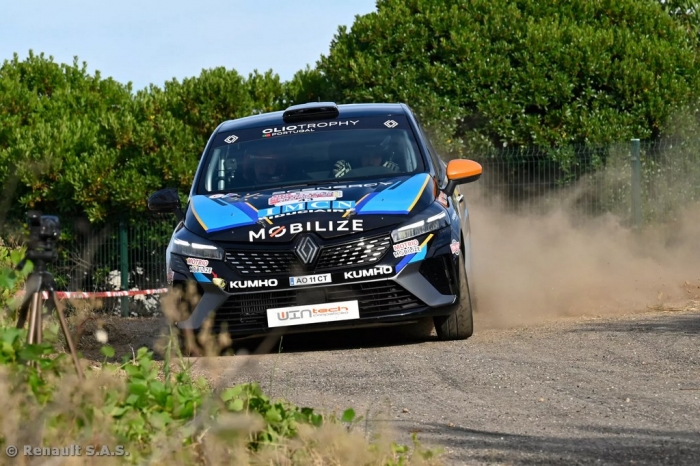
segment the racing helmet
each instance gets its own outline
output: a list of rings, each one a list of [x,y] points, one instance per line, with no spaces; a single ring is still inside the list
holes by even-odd
[[[248,153],[244,159],[244,171],[249,179],[258,183],[274,183],[284,181],[287,169],[285,160],[278,155],[270,152]]]

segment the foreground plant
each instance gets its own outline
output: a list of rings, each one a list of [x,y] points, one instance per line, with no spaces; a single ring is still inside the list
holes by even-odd
[[[203,378],[192,377],[191,363],[182,357],[175,337],[171,335],[163,350],[164,362],[155,362],[153,352],[144,347],[117,363],[112,362],[116,351],[110,346],[102,346],[103,363],[89,366],[83,360],[86,380],[78,379],[68,355],[56,349],[62,347],[59,326],[51,318],[45,320],[44,338],[41,344],[26,344],[27,330],[15,328],[11,299],[21,287],[30,269],[11,271],[22,256],[22,250],[0,255],[0,310],[0,393],[0,452],[11,446],[60,446],[81,445],[84,464],[92,464],[91,459],[99,457],[100,464],[144,464],[342,464],[383,465],[438,464],[437,451],[425,449],[415,440],[412,448],[389,441],[386,436],[374,435],[371,440],[353,428],[359,420],[351,408],[339,416],[322,414],[309,407],[299,407],[284,400],[274,400],[268,397],[257,383],[241,384],[215,391]],[[116,456],[99,456],[100,452]]]
[[[109,452],[117,456],[100,457],[100,462],[166,464],[217,464],[223,462],[241,464],[367,464],[385,465],[438,464],[436,452],[422,448],[415,438],[413,448],[388,441],[380,435],[369,439],[352,428],[358,420],[351,408],[340,416],[320,414],[311,408],[296,406],[286,401],[269,399],[257,383],[240,384],[218,391],[213,390],[203,378],[192,378],[190,364],[181,359],[172,358],[167,351],[165,363],[154,362],[152,351],[142,348],[121,363],[108,363],[86,368],[86,379],[83,383],[77,378],[66,355],[56,353],[51,343],[57,335],[56,328],[47,329],[47,342],[37,345],[26,345],[26,331],[13,328],[9,321],[0,322],[0,387],[6,395],[0,407],[3,413],[0,429],[0,450],[12,445],[82,445],[84,455],[90,450],[95,456],[83,456],[84,460]],[[114,355],[112,347],[104,346],[102,352],[106,360]]]

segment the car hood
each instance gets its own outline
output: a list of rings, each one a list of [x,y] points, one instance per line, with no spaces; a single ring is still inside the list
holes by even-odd
[[[304,187],[293,189],[273,189],[244,194],[236,193],[192,196],[188,205],[185,222],[186,227],[194,233],[214,241],[237,242],[290,242],[300,233],[313,232],[325,239],[346,235],[360,235],[364,232],[405,222],[409,217],[423,210],[434,202],[437,191],[436,183],[428,173],[362,182],[347,182],[325,183],[320,186]]]

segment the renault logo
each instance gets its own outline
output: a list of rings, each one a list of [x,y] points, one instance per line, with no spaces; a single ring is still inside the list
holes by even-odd
[[[296,249],[296,253],[299,258],[304,264],[308,265],[312,263],[315,259],[319,250],[319,246],[315,243],[311,236],[304,236],[301,240],[297,245]]]

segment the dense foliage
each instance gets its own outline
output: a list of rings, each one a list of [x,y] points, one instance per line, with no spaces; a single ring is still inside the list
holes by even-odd
[[[455,0],[379,0],[377,12],[358,18],[349,32],[342,27],[331,45],[330,56],[322,58],[319,67],[327,79],[332,98],[338,101],[395,100],[409,102],[459,150],[465,147],[504,146],[558,146],[579,143],[607,143],[636,137],[644,139],[658,136],[672,112],[698,95],[699,72],[695,34],[686,27],[688,16],[670,15],[659,2],[636,0],[548,2],[536,0],[474,0],[467,2]]]
[[[700,90],[696,2],[643,0],[547,2],[535,0],[378,0],[377,12],[358,17],[350,30],[340,27],[327,56],[322,56],[316,66],[300,70],[290,82],[283,82],[271,71],[244,76],[223,67],[205,70],[198,76],[134,92],[130,85],[87,73],[85,64],[57,64],[48,56],[30,54],[24,61],[15,56],[0,67],[0,225],[6,216],[19,220],[28,207],[68,216],[85,215],[92,221],[106,221],[124,212],[134,215],[144,211],[148,194],[162,187],[176,187],[185,195],[210,132],[224,120],[283,108],[292,103],[321,100],[344,102],[375,101],[404,101],[416,110],[441,147],[454,157],[491,148],[534,146],[555,148],[578,144],[605,144],[632,138],[653,139],[665,131],[674,112],[695,102]],[[550,158],[563,157],[556,150]]]
[[[203,70],[199,77],[167,82],[163,89],[153,86],[134,95],[130,87],[86,72],[86,66],[58,64],[43,56],[31,54],[24,62],[16,56],[0,68],[0,180],[6,189],[0,213],[10,209],[10,216],[18,217],[28,208],[38,207],[69,215],[86,214],[92,221],[103,221],[124,211],[144,211],[148,193],[168,185],[187,192],[201,152],[210,134],[221,121],[279,108],[282,85],[277,75],[255,73],[246,80],[235,71],[222,68]]]

